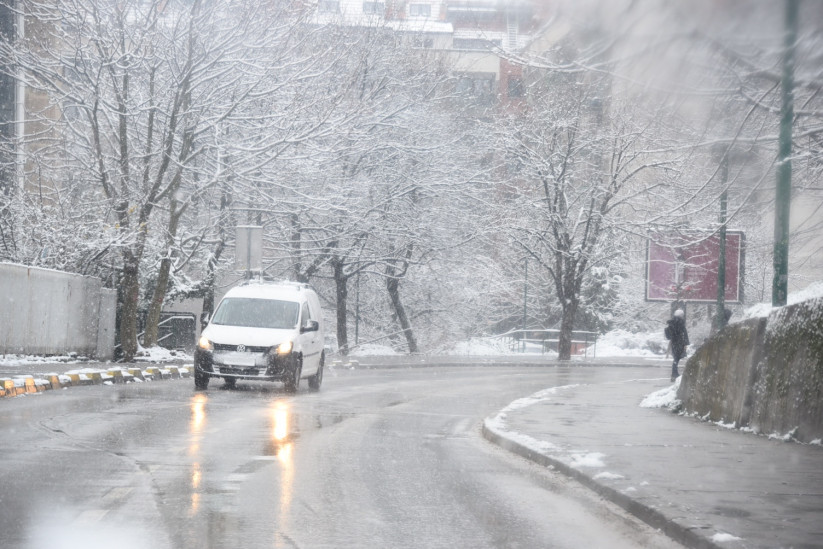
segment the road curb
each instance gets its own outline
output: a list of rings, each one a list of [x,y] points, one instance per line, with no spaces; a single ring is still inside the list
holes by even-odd
[[[508,437],[503,433],[491,428],[485,419],[482,425],[482,435],[486,440],[539,465],[556,470],[592,490],[605,499],[619,506],[640,520],[663,533],[675,541],[692,549],[723,549],[721,546],[696,533],[694,529],[682,525],[667,517],[659,511],[631,498],[624,493],[598,482],[591,477],[559,460],[538,452]]]
[[[150,366],[144,370],[138,367],[97,369],[87,369],[83,371],[73,371],[62,374],[51,373],[47,374],[25,374],[0,377],[0,398],[8,398],[26,394],[33,394],[50,390],[65,389],[73,387],[110,384],[124,384],[147,381],[173,379],[182,379],[191,377],[192,366],[170,366],[166,367]]]

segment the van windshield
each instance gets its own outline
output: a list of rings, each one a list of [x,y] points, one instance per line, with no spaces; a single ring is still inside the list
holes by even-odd
[[[226,298],[221,303],[213,317],[212,324],[260,328],[279,329],[290,329],[296,327],[298,321],[299,303],[295,302],[266,299],[248,298]]]

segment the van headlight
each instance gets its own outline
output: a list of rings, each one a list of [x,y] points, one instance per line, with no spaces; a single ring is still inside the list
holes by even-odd
[[[198,346],[203,350],[212,351],[214,347],[212,342],[207,338],[203,336],[201,336],[198,342]]]
[[[280,355],[284,355],[288,354],[292,351],[293,347],[293,341],[286,341],[274,347],[274,349],[276,354]]]

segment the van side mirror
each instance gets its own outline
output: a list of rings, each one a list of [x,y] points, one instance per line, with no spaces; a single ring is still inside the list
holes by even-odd
[[[301,333],[314,332],[319,330],[319,325],[318,321],[314,320],[309,320],[301,329]]]
[[[207,312],[203,312],[200,317],[201,329],[206,327],[208,324],[210,319],[209,317],[209,313]]]

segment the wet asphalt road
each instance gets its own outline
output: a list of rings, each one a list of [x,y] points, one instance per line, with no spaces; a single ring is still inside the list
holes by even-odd
[[[192,379],[116,386],[81,387],[0,401],[0,546],[7,548],[304,548],[481,548],[680,547],[565,477],[509,454],[480,437],[480,423],[514,400],[549,386],[633,378],[649,368],[484,366],[328,370],[321,392],[309,392],[305,382],[296,396],[284,393],[281,385],[240,382],[236,390],[221,390],[222,381],[214,380],[208,392],[194,392]]]

